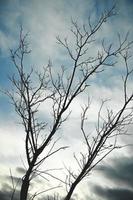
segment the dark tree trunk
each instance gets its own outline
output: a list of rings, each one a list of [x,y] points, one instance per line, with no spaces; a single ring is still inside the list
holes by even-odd
[[[24,178],[23,178],[21,187],[20,196],[20,200],[27,200],[29,185],[29,178],[30,174],[28,173],[27,172]]]
[[[35,153],[32,160],[33,161],[29,163],[29,167],[28,170],[27,170],[25,175],[22,181],[22,183],[20,193],[20,200],[27,200],[28,193],[30,182],[31,181],[30,178],[34,167],[38,156],[40,153],[41,152],[36,152],[36,155]]]
[[[84,172],[85,174],[86,168],[87,167],[85,164],[84,168],[76,179],[71,186],[64,200],[70,200],[73,193],[76,187],[83,178]],[[89,161],[88,160],[88,162],[89,162]]]
[[[67,194],[67,195],[64,200],[70,200],[71,197],[75,188],[77,185],[76,183],[72,185],[68,193]]]
[[[30,179],[34,165],[36,159],[33,159],[33,161],[29,167],[29,168],[26,173],[22,181],[22,183],[20,193],[20,200],[27,200],[28,192],[30,183]]]

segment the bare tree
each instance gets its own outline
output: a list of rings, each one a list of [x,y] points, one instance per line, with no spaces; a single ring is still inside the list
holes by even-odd
[[[115,59],[119,55],[123,57],[125,64],[126,72],[124,77],[123,75],[123,86],[124,102],[120,110],[116,114],[112,110],[108,110],[106,119],[102,118],[101,111],[105,102],[104,100],[98,113],[98,119],[96,131],[96,135],[90,139],[85,128],[85,124],[89,103],[83,108],[83,112],[81,116],[81,129],[87,148],[87,152],[81,154],[81,158],[74,156],[77,162],[79,169],[78,173],[68,170],[68,175],[65,182],[61,181],[57,176],[57,179],[65,184],[67,189],[65,200],[69,200],[71,197],[76,187],[84,178],[88,176],[90,171],[104,158],[113,150],[118,147],[117,144],[117,135],[126,134],[125,130],[125,126],[130,124],[132,122],[133,112],[131,105],[133,98],[133,93],[128,94],[128,80],[133,70],[128,67],[129,49],[132,43],[133,42],[128,42],[127,34],[123,40],[118,35],[118,45],[114,47],[112,43],[106,45],[104,39],[101,43],[101,51],[98,51],[96,56],[89,56],[90,44],[95,44],[94,36],[100,29],[105,22],[111,17],[115,15],[114,7],[108,11],[104,12],[96,23],[92,25],[90,18],[87,25],[79,26],[77,22],[72,21],[72,32],[75,39],[75,49],[71,48],[67,39],[62,40],[58,37],[57,39],[59,44],[65,48],[72,62],[72,66],[69,75],[65,78],[65,70],[62,66],[60,74],[58,72],[56,79],[53,75],[51,62],[43,69],[43,74],[35,73],[34,69],[27,73],[24,66],[24,57],[30,53],[29,46],[27,42],[27,34],[23,36],[23,31],[21,27],[19,45],[15,51],[11,49],[11,54],[12,60],[17,71],[17,75],[10,78],[14,88],[14,94],[11,92],[7,92],[12,101],[16,111],[20,117],[25,130],[25,147],[27,163],[28,167],[24,176],[23,175],[20,196],[20,200],[26,200],[28,197],[28,192],[30,183],[34,177],[41,174],[39,170],[40,165],[53,155],[59,151],[67,148],[67,146],[62,146],[56,149],[55,147],[56,141],[54,137],[59,128],[67,119],[70,113],[67,116],[63,114],[69,109],[70,105],[77,96],[85,92],[89,85],[89,81],[92,76],[103,71],[105,67],[114,66],[116,62],[112,62],[110,58]],[[49,127],[47,121],[43,122],[40,121],[38,115],[38,109],[41,103],[45,105],[46,101],[50,104],[52,109],[51,126]],[[38,79],[38,86],[34,83],[33,78],[35,75]],[[108,143],[110,139],[114,139],[112,144]],[[32,196],[31,200],[38,195],[37,193]],[[42,140],[41,136],[42,131],[44,136]]]

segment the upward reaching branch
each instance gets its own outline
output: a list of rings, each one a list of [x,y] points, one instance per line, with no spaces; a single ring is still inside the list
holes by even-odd
[[[90,50],[90,43],[96,42],[93,37],[107,20],[110,17],[114,15],[114,7],[109,10],[109,11],[102,14],[97,23],[93,25],[89,21],[88,25],[83,25],[82,30],[76,22],[72,21],[73,28],[72,31],[75,41],[75,49],[70,48],[67,38],[63,41],[58,36],[57,40],[66,50],[71,60],[71,68],[68,77],[65,76],[65,69],[61,67],[61,73],[57,73],[57,79],[53,74],[51,63],[49,62],[48,66],[43,69],[43,74],[35,73],[33,68],[29,73],[24,64],[24,57],[30,53],[27,41],[27,34],[23,36],[23,30],[20,31],[20,38],[18,47],[15,51],[11,50],[11,55],[16,71],[17,75],[12,76],[10,79],[15,90],[15,95],[9,92],[8,93],[14,105],[16,111],[20,117],[25,130],[25,148],[28,168],[22,179],[22,183],[20,195],[20,200],[27,200],[28,193],[31,180],[38,175],[41,170],[39,168],[42,163],[59,151],[68,147],[66,146],[62,146],[58,148],[55,148],[56,141],[53,142],[55,135],[62,123],[66,121],[68,117],[64,117],[64,113],[68,110],[71,104],[78,95],[86,91],[90,84],[89,81],[91,77],[98,73],[103,71],[107,66],[112,66],[116,63],[109,60],[113,59],[126,52],[123,57],[126,65],[126,74],[123,79],[124,83],[124,103],[121,109],[115,114],[111,111],[108,110],[107,119],[102,121],[101,114],[102,106],[99,111],[98,116],[98,123],[96,131],[96,135],[90,142],[86,133],[85,124],[86,115],[88,110],[88,105],[83,109],[83,113],[81,119],[81,129],[87,148],[87,154],[81,153],[81,160],[78,160],[77,156],[74,155],[80,169],[78,174],[75,174],[68,170],[70,178],[60,182],[66,183],[68,192],[64,200],[70,200],[71,197],[76,187],[102,159],[118,146],[116,146],[116,136],[122,134],[124,126],[130,123],[133,115],[132,111],[125,114],[125,112],[133,99],[133,93],[129,97],[127,90],[127,84],[129,76],[133,71],[133,70],[129,70],[128,63],[128,50],[132,42],[127,42],[127,35],[122,42],[119,36],[119,45],[113,49],[111,42],[106,48],[104,39],[101,44],[102,50],[97,52],[97,54],[93,56],[89,56]],[[39,120],[38,110],[41,103],[46,107],[48,102],[49,106],[50,112],[52,114],[50,117],[51,123],[45,117],[43,122]],[[107,145],[107,142],[111,137],[115,138],[113,145]],[[33,77],[37,76],[38,84],[36,85],[33,81]],[[56,180],[62,180],[53,176],[49,172],[49,176],[56,178]]]

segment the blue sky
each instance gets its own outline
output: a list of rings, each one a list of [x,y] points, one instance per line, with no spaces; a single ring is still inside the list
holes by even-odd
[[[96,20],[99,15],[106,9],[109,9],[115,1],[111,0],[28,0],[0,0],[0,89],[11,89],[11,84],[8,77],[15,73],[15,69],[10,58],[10,49],[14,49],[18,42],[20,25],[23,25],[24,31],[29,33],[28,39],[30,43],[30,47],[32,51],[31,55],[27,58],[25,68],[27,71],[32,65],[37,70],[41,71],[43,66],[47,65],[49,59],[51,59],[57,71],[62,64],[69,69],[71,64],[69,58],[64,50],[60,48],[56,41],[56,36],[60,35],[61,39],[67,36],[72,45],[72,37],[70,32],[71,24],[71,17],[76,20],[81,24],[86,23],[88,15],[92,15],[92,20]],[[91,187],[89,187],[89,183],[79,187],[78,195],[80,200],[90,198],[91,200],[125,200],[126,199],[131,200],[133,196],[132,184],[133,182],[133,165],[131,152],[133,148],[129,147],[118,152],[113,153],[109,160],[110,164],[108,166],[108,160],[103,163],[103,167],[99,167],[90,180]],[[24,130],[19,124],[20,121],[8,99],[3,93],[0,93],[0,179],[0,195],[4,200],[8,200],[8,187],[4,188],[5,184],[9,185],[9,168],[11,168],[16,177],[23,176],[17,168],[18,167],[23,167],[20,157],[25,157],[24,146]],[[90,117],[90,129],[92,129],[92,125],[96,122],[97,114],[100,104],[100,98],[107,98],[112,99],[109,105],[112,109],[116,110],[121,104],[120,97],[122,96],[121,77],[121,73],[123,72],[121,60],[120,59],[115,70],[111,68],[105,71],[100,77],[96,76],[91,80],[90,95],[92,102],[89,113]],[[97,37],[100,41],[103,37],[109,41],[117,45],[117,35],[118,31],[122,36],[128,31],[130,31],[129,39],[133,40],[133,28],[132,24],[133,14],[133,0],[116,0],[116,10],[118,14],[110,19],[99,32]],[[72,111],[71,121],[66,122],[61,131],[63,136],[62,140],[62,144],[68,144],[74,148],[65,153],[65,161],[70,163],[74,167],[73,162],[68,159],[73,157],[71,152],[78,151],[83,145],[80,139],[80,133],[76,124],[79,123],[80,113],[79,107],[84,103],[85,99],[79,97],[71,107]],[[64,161],[64,154],[60,153],[60,162],[58,156],[56,156],[54,161],[50,161],[49,165],[57,162],[60,166]],[[40,114],[45,116],[48,112],[48,104],[47,107],[41,107]],[[100,48],[99,40],[90,53],[95,54],[97,49]],[[121,141],[122,144],[133,140],[132,137]],[[69,131],[71,126],[71,139],[64,133]],[[132,81],[129,82],[129,91],[132,91]],[[129,169],[129,174],[123,178],[123,173],[127,171]],[[129,198],[123,197],[122,199],[121,194],[124,196],[123,190]],[[129,127],[129,131],[131,134],[133,126]],[[104,184],[101,186],[101,180],[104,180]],[[128,177],[132,178],[128,184]]]

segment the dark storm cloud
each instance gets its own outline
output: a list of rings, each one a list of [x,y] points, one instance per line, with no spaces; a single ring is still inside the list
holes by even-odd
[[[16,171],[21,174],[25,174],[26,170],[25,169],[21,167],[18,167],[17,166]]]
[[[21,179],[15,176],[12,176],[12,179],[11,177],[10,175],[2,176],[1,174],[0,178],[5,181],[3,182],[5,183],[1,183],[0,194],[0,200],[11,200],[12,195],[13,193],[12,180],[13,180],[14,185],[15,189],[14,196],[13,195],[13,200],[19,200],[19,191],[20,187]]]
[[[0,200],[11,200],[11,199],[13,192],[12,187],[11,189],[10,185],[6,184],[3,184],[1,189],[0,190]],[[13,200],[19,200],[19,192],[20,191],[16,190],[13,197]]]
[[[0,199],[3,200],[7,200],[11,199],[11,193],[9,193],[6,191],[0,191]]]
[[[109,185],[108,185],[104,187],[100,186],[100,184],[98,185],[93,185],[93,187],[94,193],[102,199],[109,200],[132,200],[133,198],[133,188],[132,190],[133,182],[133,157],[123,157],[116,158],[110,161],[110,164],[106,165],[107,164],[102,165],[97,168],[102,174],[105,178],[116,185],[117,186],[109,187]]]
[[[0,191],[0,199],[3,200],[11,200],[11,193],[12,192],[8,191],[2,190],[4,191]],[[19,196],[17,196],[15,195],[13,199],[14,200],[19,200]]]
[[[110,180],[114,182],[120,183],[124,185],[131,186],[132,188],[133,184],[133,157],[120,157],[119,159],[115,159],[112,161],[112,165],[110,165],[100,166],[99,169],[105,177],[106,177]]]
[[[109,188],[107,187],[103,188],[99,186],[95,186],[94,192],[101,197],[105,199],[112,200],[133,200],[133,191],[128,189],[113,188]]]

